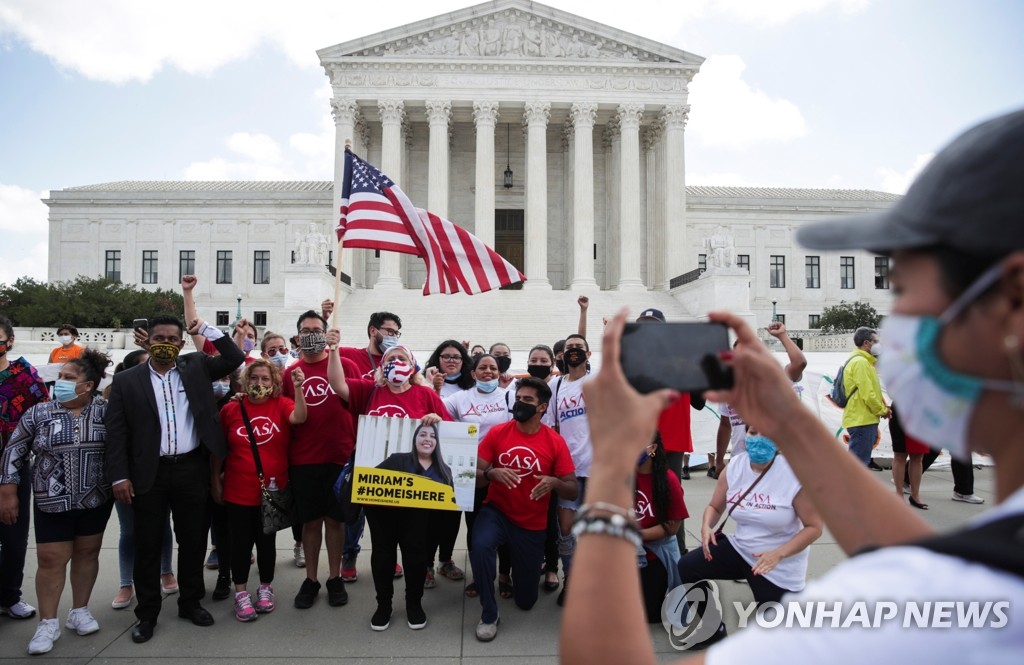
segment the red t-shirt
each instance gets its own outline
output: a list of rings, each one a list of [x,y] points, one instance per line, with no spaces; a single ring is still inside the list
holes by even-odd
[[[354,377],[366,379],[373,379],[373,373],[377,366],[379,366],[383,356],[371,355],[366,348],[346,347],[339,347],[339,354],[343,359],[347,359],[353,362],[358,370]],[[351,377],[346,371],[346,378]]]
[[[689,453],[693,451],[693,447],[691,431],[691,407],[689,394],[683,393],[676,403],[662,411],[659,417],[658,428],[664,448],[668,452],[680,452]]]
[[[265,482],[269,485],[271,477],[275,479],[279,489],[284,489],[288,482],[288,458],[291,429],[289,417],[294,409],[294,401],[286,397],[269,398],[263,404],[254,404],[245,397],[245,405],[255,436],[264,473]],[[224,500],[238,505],[255,506],[260,504],[260,487],[251,445],[241,412],[240,402],[231,400],[221,409],[220,420],[227,439],[227,456],[224,462]]]
[[[393,393],[387,386],[374,388],[374,381],[365,379],[347,380],[350,392],[348,406],[352,415],[356,417],[360,415],[398,417],[419,419],[430,413],[436,414],[446,421],[452,420],[447,408],[434,390],[423,385],[412,385],[409,390],[399,393]]]
[[[537,500],[530,499],[530,493],[538,482],[533,476],[538,475],[561,477],[573,473],[575,469],[566,441],[550,427],[543,425],[539,431],[531,435],[525,434],[519,430],[515,421],[492,426],[479,445],[478,457],[494,467],[513,469],[523,481],[512,490],[494,481],[489,484],[485,503],[492,503],[515,525],[526,530],[541,531],[546,529],[549,504],[549,495]]]
[[[300,368],[306,376],[302,387],[307,409],[307,418],[305,423],[294,427],[293,441],[288,451],[291,465],[322,464],[344,464],[349,458],[355,446],[355,430],[353,418],[330,386],[327,376],[328,358],[311,364],[301,357],[284,371],[283,392],[286,397],[293,398],[295,393],[291,375],[296,368]],[[349,361],[342,359],[342,364],[346,375],[357,370]]]
[[[653,480],[653,475],[637,472],[635,481],[634,504],[634,510],[639,527],[643,529],[659,525],[662,521],[681,520],[689,516],[685,505],[683,491],[679,480],[673,472],[667,473],[669,496],[669,501],[666,514],[661,521],[655,515]]]

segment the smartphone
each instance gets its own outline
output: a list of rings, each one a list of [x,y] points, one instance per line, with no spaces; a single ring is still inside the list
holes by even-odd
[[[148,331],[148,319],[142,318],[134,319],[132,325],[133,330],[137,330]]]
[[[629,383],[639,392],[647,393],[664,388],[672,388],[682,392],[700,392],[711,389],[730,389],[733,384],[732,370],[719,361],[718,354],[730,348],[727,326],[718,323],[674,322],[670,323],[640,322],[626,324],[621,343],[620,362]]]

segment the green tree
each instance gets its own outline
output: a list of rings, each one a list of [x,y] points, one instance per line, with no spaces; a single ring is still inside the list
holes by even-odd
[[[0,284],[0,308],[17,326],[32,327],[56,326],[66,322],[81,328],[99,328],[114,327],[115,321],[125,322],[133,319],[167,314],[179,317],[183,315],[183,296],[179,293],[167,290],[146,291],[133,285],[114,282],[107,279],[80,276],[72,281],[44,283],[25,277],[17,279],[13,285]]]
[[[837,305],[826,307],[822,312],[818,327],[824,332],[836,332],[851,331],[863,326],[877,328],[882,318],[874,307],[864,302],[852,302],[842,301]]]

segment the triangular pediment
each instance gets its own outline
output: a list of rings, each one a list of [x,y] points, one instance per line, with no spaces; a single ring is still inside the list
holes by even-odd
[[[350,57],[413,59],[467,58],[472,59],[556,60],[560,61],[587,60],[664,63],[699,66],[705,59],[694,54],[651,40],[542,4],[525,0],[495,0],[323,49],[317,51],[322,64]]]

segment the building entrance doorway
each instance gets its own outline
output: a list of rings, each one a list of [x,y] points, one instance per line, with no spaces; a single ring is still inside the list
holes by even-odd
[[[497,209],[495,213],[495,251],[511,263],[521,272],[525,274],[524,267],[524,210],[514,209]],[[522,288],[522,281],[501,288],[507,290],[517,290]]]

